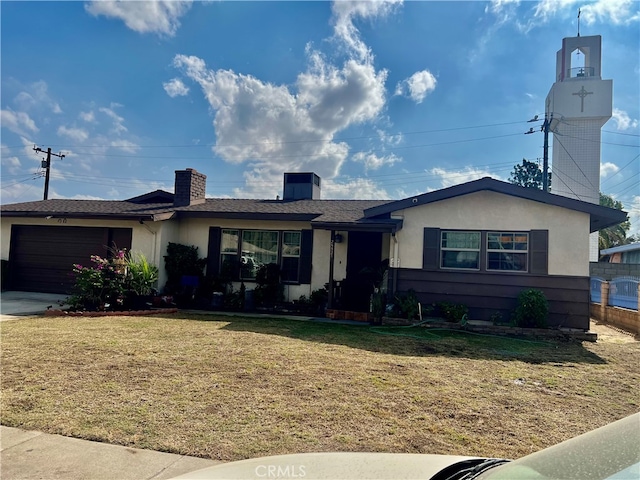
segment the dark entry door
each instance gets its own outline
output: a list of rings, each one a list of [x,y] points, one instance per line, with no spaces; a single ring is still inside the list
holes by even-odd
[[[342,304],[345,309],[357,311],[369,311],[370,296],[373,291],[377,275],[381,265],[382,249],[382,234],[377,232],[348,232],[347,264],[347,276],[342,288]]]
[[[109,228],[95,227],[12,225],[9,265],[10,277],[10,288],[14,290],[53,293],[69,293],[73,284],[72,269],[73,264],[91,265],[90,259],[91,255],[108,256],[108,247],[131,248],[132,228]]]

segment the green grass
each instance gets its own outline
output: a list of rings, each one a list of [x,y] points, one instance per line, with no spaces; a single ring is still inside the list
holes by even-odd
[[[30,318],[2,323],[1,419],[2,424],[131,446],[227,460],[286,453],[321,451],[376,451],[462,454],[516,458],[640,410],[640,343],[612,343],[542,342],[411,328],[376,328],[270,319],[192,315],[181,317]]]

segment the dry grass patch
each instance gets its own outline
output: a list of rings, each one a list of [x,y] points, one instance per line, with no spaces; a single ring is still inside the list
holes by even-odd
[[[189,315],[183,319],[154,317],[108,317],[90,319],[34,318],[2,323],[2,424],[136,447],[228,460],[286,453],[321,451],[370,451],[462,454],[516,458],[640,410],[640,343],[586,343],[560,342],[540,343],[440,332],[435,337],[422,329],[381,329],[290,321]]]

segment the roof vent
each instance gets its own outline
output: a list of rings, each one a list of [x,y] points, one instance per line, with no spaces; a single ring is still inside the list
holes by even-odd
[[[284,186],[283,201],[302,200],[316,200],[321,198],[320,177],[314,173],[284,173]]]

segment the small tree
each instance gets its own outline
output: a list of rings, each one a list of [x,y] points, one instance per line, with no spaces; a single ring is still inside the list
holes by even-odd
[[[601,250],[633,242],[633,236],[628,241],[627,237],[627,233],[630,228],[630,222],[628,220],[619,224],[603,229],[599,231],[599,249]],[[603,206],[619,210],[623,210],[623,204],[619,201],[615,200],[612,196],[600,193],[600,205]]]
[[[529,188],[543,189],[543,171],[539,164],[527,160],[523,158],[522,165],[515,165],[510,176],[510,182],[513,184]],[[548,184],[549,188],[551,185],[551,174],[549,171],[547,174]]]

